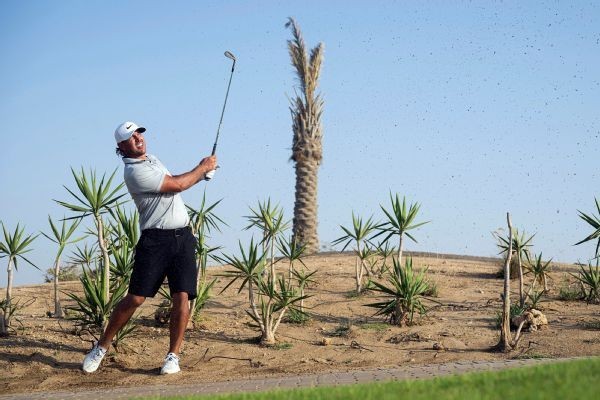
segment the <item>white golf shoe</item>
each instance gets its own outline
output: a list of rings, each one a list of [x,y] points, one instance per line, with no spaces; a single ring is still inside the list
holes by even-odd
[[[159,374],[163,375],[168,374],[172,374],[180,372],[179,361],[179,357],[174,353],[168,353],[165,359],[162,367]]]
[[[106,349],[100,347],[97,342],[93,346],[92,350],[88,353],[84,359],[82,367],[83,371],[90,373],[95,372],[98,368],[107,351]]]

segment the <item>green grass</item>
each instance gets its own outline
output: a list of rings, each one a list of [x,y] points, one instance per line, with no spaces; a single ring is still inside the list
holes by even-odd
[[[557,399],[594,399],[600,391],[600,382],[597,378],[600,374],[600,358],[595,358],[535,366],[494,372],[473,373],[456,376],[437,378],[429,380],[414,380],[343,386],[272,391],[268,392],[209,396],[172,397],[172,399],[258,400],[343,399],[379,400],[404,398],[413,400],[426,399],[542,399],[546,400]]]

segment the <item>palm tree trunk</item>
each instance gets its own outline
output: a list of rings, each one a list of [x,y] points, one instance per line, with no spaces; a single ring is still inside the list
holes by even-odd
[[[313,159],[299,159],[296,163],[295,167],[296,173],[295,198],[293,225],[293,231],[294,239],[300,245],[306,246],[306,254],[313,254],[319,251],[319,242],[317,230],[317,178],[319,162]]]
[[[58,256],[55,261],[54,278],[54,295],[55,307],[54,318],[63,318],[63,314],[59,296],[59,283],[60,263],[60,259]]]

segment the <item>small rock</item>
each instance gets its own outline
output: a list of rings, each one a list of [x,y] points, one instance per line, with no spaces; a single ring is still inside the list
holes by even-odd
[[[412,358],[408,361],[412,363],[416,361],[414,358]]]
[[[445,351],[447,350],[445,346],[444,346],[442,342],[435,342],[433,345],[433,349],[437,351]]]
[[[328,360],[321,358],[313,358],[313,362],[314,361],[318,363],[327,364],[328,362]]]
[[[323,346],[327,346],[331,345],[331,338],[322,338],[321,342],[319,343]]]
[[[483,294],[484,294],[484,292],[481,288],[480,290],[479,288],[478,293]]]
[[[530,331],[536,331],[543,326],[548,325],[548,322],[546,316],[538,310],[534,309],[525,312],[521,315],[513,317],[511,321],[513,325],[517,327],[523,322],[523,329],[527,329]]]

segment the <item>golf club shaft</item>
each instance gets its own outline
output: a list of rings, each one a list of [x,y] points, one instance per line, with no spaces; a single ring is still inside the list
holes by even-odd
[[[218,127],[216,138],[213,147],[212,151],[212,155],[215,155],[221,127],[225,109],[227,101],[233,74],[235,66],[235,59],[232,66],[232,67],[230,76],[227,88],[225,99]]]
[[[235,56],[231,52],[227,51],[224,54],[225,56],[233,61],[231,72],[228,84],[225,98],[219,123],[215,140],[211,154],[214,156],[216,154],[216,150],[223,118],[229,92],[235,66],[236,60]],[[205,180],[211,180],[216,170],[216,169],[208,172],[205,176]]]

